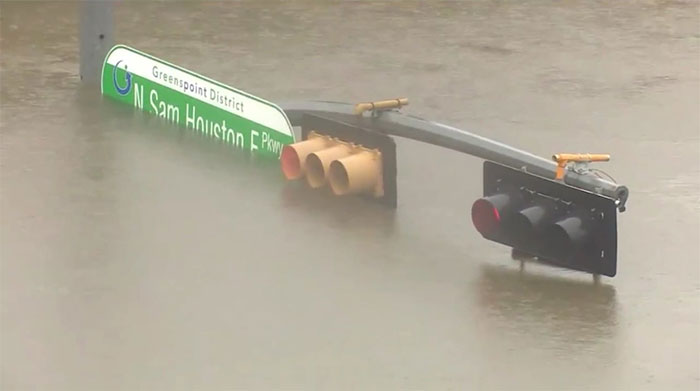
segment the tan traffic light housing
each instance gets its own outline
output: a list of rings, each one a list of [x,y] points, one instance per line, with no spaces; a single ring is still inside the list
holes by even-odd
[[[286,178],[291,180],[305,178],[309,186],[313,188],[328,187],[336,195],[341,196],[354,194],[376,199],[392,207],[396,207],[396,160],[395,143],[391,137],[363,127],[361,117],[324,117],[307,114],[302,119],[302,141],[284,147],[280,159],[282,171]]]
[[[333,161],[330,166],[329,176],[330,186],[335,195],[358,194],[370,194],[376,197],[381,197],[384,193],[382,175],[382,156],[380,151],[361,148],[361,150],[346,157]]]
[[[325,137],[316,137],[312,136],[305,140],[294,144],[286,145],[283,149],[281,156],[281,165],[283,173],[288,180],[292,180],[302,178],[306,173],[306,168],[305,161],[309,154],[327,148],[329,145],[330,139]]]
[[[306,159],[306,165],[307,171],[306,175],[307,183],[313,188],[319,188],[325,185],[328,181],[329,172],[331,163],[341,158],[349,156],[353,154],[353,146],[348,143],[333,139],[327,136],[321,136],[330,138],[330,144],[327,148],[319,150],[310,154]]]

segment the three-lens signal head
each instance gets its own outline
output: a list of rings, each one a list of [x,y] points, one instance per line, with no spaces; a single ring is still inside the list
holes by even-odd
[[[614,200],[609,198],[522,171],[486,161],[484,165],[484,196],[473,203],[471,211],[472,221],[477,231],[485,238],[536,256],[541,261],[567,268],[610,276],[616,275],[617,230],[616,225],[616,205]]]
[[[302,141],[284,147],[280,157],[281,168],[285,177],[290,180],[305,178],[308,185],[312,188],[329,188],[333,194],[340,196],[355,194],[378,200],[392,207],[396,207],[396,147],[392,138],[358,124],[349,123],[353,121],[362,121],[361,118],[334,118],[305,114],[302,119]]]

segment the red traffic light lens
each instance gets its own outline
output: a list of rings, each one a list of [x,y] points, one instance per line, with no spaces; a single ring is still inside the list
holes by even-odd
[[[297,151],[293,147],[289,146],[285,146],[282,151],[280,158],[281,167],[284,174],[287,179],[295,179],[301,176],[301,163]]]
[[[488,235],[493,233],[498,230],[501,221],[501,217],[498,208],[489,200],[485,198],[482,198],[474,202],[471,212],[472,217],[472,221],[476,229],[483,235]]]

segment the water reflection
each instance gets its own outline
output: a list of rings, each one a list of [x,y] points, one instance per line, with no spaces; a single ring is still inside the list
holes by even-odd
[[[526,270],[492,266],[483,266],[477,287],[477,295],[479,306],[491,319],[504,324],[520,333],[543,337],[543,341],[547,340],[565,344],[596,343],[610,339],[616,332],[618,307],[615,287],[604,283],[574,280],[570,278],[538,274]]]
[[[482,188],[478,164],[421,144],[399,141],[400,189],[404,205],[396,211],[357,197],[339,198],[298,183],[285,183],[276,162],[257,161],[244,151],[233,150],[94,94],[78,95],[77,2],[0,2],[0,129],[2,252],[2,342],[2,389],[149,389],[296,388],[467,389],[678,389],[698,386],[697,322],[697,173],[686,166],[698,156],[698,30],[696,2],[671,1],[613,2],[440,2],[421,9],[416,2],[263,2],[123,3],[114,10],[119,41],[273,101],[314,98],[353,102],[406,94],[412,101],[406,112],[435,119],[544,155],[574,147],[590,151],[604,147],[617,156],[609,170],[634,190],[634,208],[620,217],[620,254],[624,272],[598,286],[580,275],[529,263],[522,274],[504,259],[504,250],[474,233],[465,211]],[[654,164],[639,163],[644,156],[655,156]]]
[[[281,205],[287,211],[307,221],[311,220],[321,227],[326,227],[343,230],[344,234],[359,237],[387,238],[394,235],[396,227],[396,211],[374,200],[368,198],[351,196],[343,197],[333,195],[328,188],[314,189],[309,188],[303,180],[286,182],[280,193]]]

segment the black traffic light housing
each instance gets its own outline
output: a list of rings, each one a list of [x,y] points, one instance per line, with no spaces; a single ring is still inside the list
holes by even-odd
[[[614,277],[617,266],[617,246],[616,205],[613,199],[570,186],[560,181],[551,180],[485,160],[483,173],[484,187],[484,196],[472,205],[472,219],[476,228],[485,238],[514,248],[537,257],[540,261],[566,268]]]

